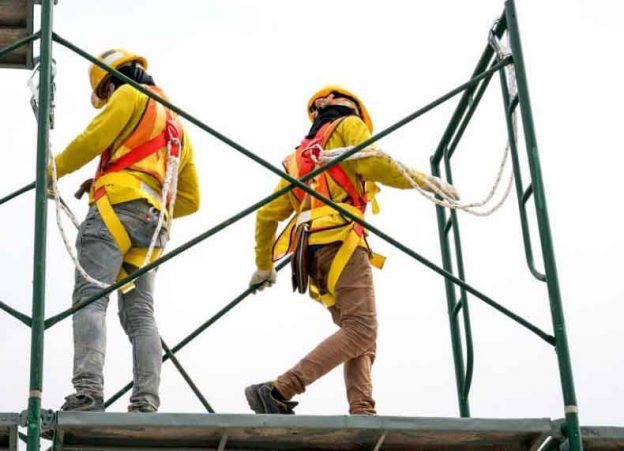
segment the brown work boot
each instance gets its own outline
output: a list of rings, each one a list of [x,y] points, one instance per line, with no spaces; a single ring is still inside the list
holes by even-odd
[[[273,388],[273,384],[269,381],[264,383],[252,385],[245,388],[245,395],[251,409],[258,414],[287,414],[294,415],[294,408],[299,404],[296,402],[285,400],[280,400],[275,397],[272,392]]]

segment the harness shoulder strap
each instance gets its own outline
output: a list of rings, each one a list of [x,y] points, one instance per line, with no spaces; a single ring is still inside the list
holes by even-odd
[[[162,132],[153,138],[134,147],[127,153],[118,159],[111,163],[110,160],[112,156],[110,149],[106,149],[102,156],[96,179],[103,175],[113,172],[118,172],[128,168],[155,153],[162,148],[172,144],[168,150],[172,156],[178,156],[181,149],[182,132],[177,122],[173,117],[170,110],[165,109],[166,115],[166,119],[165,126]],[[133,133],[141,126],[145,118],[145,113],[150,107],[150,102],[157,102],[153,99],[149,98],[141,118],[137,124]],[[165,97],[161,90],[155,87],[148,87],[149,90],[163,97]]]
[[[289,155],[284,162],[284,167],[289,174],[295,175],[299,178],[304,176],[313,170],[315,166],[315,162],[311,159],[310,152],[317,146],[323,148],[335,130],[345,117],[342,117],[325,124],[318,130],[314,137],[304,139],[293,154]],[[303,202],[306,194],[301,188],[295,187],[292,192],[299,202]],[[296,175],[294,170],[293,166],[296,166]]]
[[[153,154],[169,144],[172,140],[177,141],[177,145],[172,146],[171,150],[172,156],[177,156],[180,150],[181,140],[179,127],[173,119],[169,110],[166,110],[166,122],[165,127],[161,133],[150,140],[145,142],[134,148],[114,162],[106,165],[105,169],[101,175],[112,172],[119,172],[131,166]]]

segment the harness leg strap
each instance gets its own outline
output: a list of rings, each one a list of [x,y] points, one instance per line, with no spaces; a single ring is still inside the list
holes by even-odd
[[[351,231],[346,238],[336,254],[333,260],[328,273],[327,289],[332,298],[323,299],[324,304],[329,307],[335,304],[335,288],[339,278],[351,257],[358,246],[360,241],[360,236],[355,231]],[[331,305],[327,303],[331,301]]]
[[[113,208],[107,196],[105,194],[97,199],[96,204],[99,214],[114,240],[121,254],[125,258],[132,245],[131,240],[126,230]],[[135,287],[132,282],[123,286],[119,290],[124,293],[131,290]],[[117,277],[117,280],[128,276],[127,272],[122,267]]]

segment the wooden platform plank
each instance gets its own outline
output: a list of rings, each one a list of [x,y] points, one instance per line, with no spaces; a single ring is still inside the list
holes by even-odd
[[[0,413],[0,451],[17,451],[18,433],[18,426],[20,422],[19,414],[15,413]]]
[[[12,44],[18,40],[32,34],[33,30],[33,0],[0,0],[0,49],[4,48]],[[11,68],[31,68],[33,55],[33,44],[32,42],[23,46],[0,58],[0,68],[8,67]]]
[[[162,449],[217,449],[225,433],[228,437],[225,450],[373,450],[382,435],[387,434],[380,450],[507,450],[511,451],[528,449],[551,431],[550,419],[481,419],[425,418],[369,416],[303,416],[210,414],[169,414],[81,413],[59,412],[57,426],[58,442],[65,450]]]

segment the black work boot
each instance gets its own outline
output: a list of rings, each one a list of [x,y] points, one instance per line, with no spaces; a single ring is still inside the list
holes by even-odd
[[[272,382],[266,382],[264,383],[252,385],[245,388],[245,395],[251,409],[258,414],[295,414],[293,409],[299,404],[296,402],[278,399],[272,394],[273,386]]]
[[[79,411],[102,412],[105,410],[103,399],[89,394],[80,394],[76,393],[70,395],[65,398],[65,402],[60,409],[62,411]]]
[[[103,399],[87,394],[82,394],[74,393],[66,397],[63,405],[61,406],[60,411],[71,411],[94,412],[104,412],[105,410]],[[51,429],[42,429],[40,435],[44,439],[52,440],[55,432]]]
[[[150,405],[129,405],[128,408],[128,412],[131,413],[153,413],[158,412],[156,408]]]

